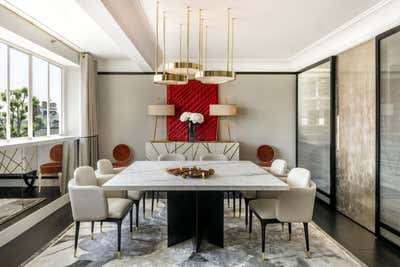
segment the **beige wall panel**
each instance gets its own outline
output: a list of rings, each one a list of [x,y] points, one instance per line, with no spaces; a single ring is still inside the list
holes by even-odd
[[[295,75],[238,75],[237,81],[221,86],[219,90],[220,102],[225,101],[238,105],[238,115],[231,119],[231,126],[232,138],[240,142],[240,159],[256,160],[256,149],[261,144],[271,144],[277,148],[278,156],[287,160],[290,167],[294,167],[295,161]],[[145,142],[151,140],[154,122],[154,118],[147,115],[147,105],[156,103],[159,98],[165,99],[166,93],[165,87],[153,85],[151,75],[98,75],[98,116],[100,151],[100,158],[112,158],[112,147],[119,143],[125,143],[131,146],[135,151],[135,160],[145,160]],[[220,136],[223,139],[227,140],[226,121],[222,120],[220,125],[221,131]],[[159,124],[159,138],[165,138],[165,120]]]
[[[376,118],[375,107],[376,103],[375,88],[375,41],[371,40],[345,52],[339,55],[337,59],[337,114],[339,115],[337,155],[337,206],[338,210],[372,231],[375,230],[375,146],[376,139],[375,132]]]

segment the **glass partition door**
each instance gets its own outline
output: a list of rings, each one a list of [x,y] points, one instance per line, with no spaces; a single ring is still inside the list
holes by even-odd
[[[400,41],[400,27],[382,35],[377,38],[377,48],[378,64],[377,68],[378,116],[378,123],[379,123],[377,140],[379,145],[377,160],[377,194],[377,233],[400,245],[400,143]]]
[[[330,58],[307,68],[299,73],[297,79],[297,166],[305,168],[311,171],[312,179],[316,182],[318,191],[317,196],[334,206],[335,193],[334,195],[334,178],[335,174],[334,153],[334,88],[334,58]]]

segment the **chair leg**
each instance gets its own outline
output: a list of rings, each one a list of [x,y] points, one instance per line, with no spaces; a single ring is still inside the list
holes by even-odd
[[[143,197],[143,219],[145,219],[145,215],[146,203],[145,204],[146,200],[145,202],[146,198],[146,192]],[[140,200],[139,201],[140,203]]]
[[[253,212],[250,208],[249,213],[249,238],[251,238],[252,228],[252,222]]]
[[[132,227],[133,223],[133,206],[132,206],[129,212],[130,218],[130,238],[133,239],[133,225]]]
[[[262,221],[261,222],[262,238],[262,260],[265,260],[265,251],[266,235],[266,226],[267,224]]]
[[[39,172],[38,177],[38,192],[41,193],[42,178],[42,174],[43,173]]]
[[[245,198],[244,201],[245,199],[245,225],[247,229],[248,223],[248,219],[249,209],[248,205],[249,207],[249,199]]]
[[[230,193],[231,192],[227,191],[227,197],[228,205],[228,209],[230,206]]]
[[[118,245],[117,243],[118,247],[117,258],[120,259],[121,259],[122,256],[121,251],[121,230],[122,220],[120,220],[117,222],[118,232]]]
[[[311,258],[311,254],[309,246],[309,240],[308,227],[308,223],[303,223],[305,236],[306,246],[306,254],[307,258]]]
[[[290,241],[291,239],[292,227],[291,223],[288,223],[289,238]]]
[[[161,192],[157,191],[156,194],[157,207],[158,207],[159,199],[159,193]]]
[[[138,230],[139,220],[139,202],[135,202],[136,212],[136,231]]]
[[[104,232],[102,231],[103,223],[101,220],[100,225],[100,233]]]
[[[233,191],[232,190],[233,205],[233,217],[235,217],[236,213],[236,198],[235,193],[237,192]]]
[[[92,241],[94,238],[94,223],[96,222],[92,221],[91,222],[91,234],[90,237]]]
[[[73,256],[76,257],[77,255],[77,247],[78,243],[79,235],[80,222],[78,221],[76,221],[75,224],[75,236],[74,247],[74,251]]]
[[[61,194],[62,190],[61,191],[62,184],[62,172],[60,172],[56,175],[58,175],[58,179],[60,192]]]
[[[152,191],[152,195],[151,210],[151,216],[153,216],[154,206],[155,193],[156,192]]]
[[[242,204],[242,195],[240,191],[239,194],[239,218],[241,218],[241,214]]]

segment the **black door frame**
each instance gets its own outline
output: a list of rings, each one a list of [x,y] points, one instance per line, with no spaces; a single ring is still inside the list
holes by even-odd
[[[380,118],[381,110],[380,100],[381,92],[381,71],[380,73],[381,65],[381,59],[380,55],[381,41],[382,40],[395,34],[400,32],[400,25],[379,35],[375,39],[375,45],[376,67],[376,190],[375,188],[376,196],[376,206],[375,231],[376,235],[385,239],[392,243],[394,243],[381,235],[380,229],[382,228],[386,230],[400,238],[400,231],[397,230],[385,224],[380,221],[380,157],[381,141],[380,137],[381,133],[380,125],[381,116]]]
[[[317,192],[323,195],[329,199],[329,204],[331,208],[336,208],[336,56],[332,56],[306,67],[302,69],[296,73],[296,112],[295,116],[296,128],[296,166],[298,166],[298,106],[298,76],[302,73],[318,66],[325,63],[330,62],[330,78],[331,110],[331,122],[330,145],[330,191],[331,192],[327,193],[317,188]]]

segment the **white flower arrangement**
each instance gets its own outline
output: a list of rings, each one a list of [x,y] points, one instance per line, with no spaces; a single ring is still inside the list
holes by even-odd
[[[193,123],[198,123],[200,124],[204,122],[204,117],[201,113],[197,113],[185,112],[181,114],[180,119],[181,122],[190,121]]]

